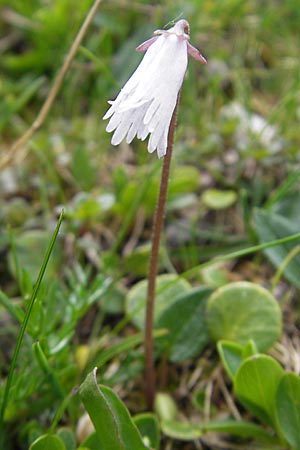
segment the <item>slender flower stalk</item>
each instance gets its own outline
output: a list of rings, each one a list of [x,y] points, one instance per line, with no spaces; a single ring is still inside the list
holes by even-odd
[[[188,55],[201,62],[206,63],[205,59],[198,50],[189,43],[189,23],[182,18],[170,30],[158,30],[154,32],[154,36],[137,47],[136,51],[147,51],[139,66],[126,83],[114,101],[110,101],[110,107],[102,119],[110,119],[106,128],[108,132],[114,131],[111,141],[112,145],[118,145],[124,138],[129,145],[136,135],[138,139],[144,140],[149,134],[148,152],[152,153],[156,150],[159,158],[164,157],[160,186],[153,224],[151,252],[149,266],[146,305],[145,330],[146,403],[149,410],[153,408],[155,389],[155,379],[153,349],[153,321],[155,290],[161,230],[162,230],[174,136],[179,94],[187,67]]]
[[[166,155],[163,162],[160,184],[156,206],[153,223],[152,234],[152,240],[148,274],[148,280],[146,302],[145,329],[144,347],[145,349],[145,375],[146,379],[145,388],[145,392],[146,402],[148,410],[152,410],[153,406],[155,391],[155,374],[154,367],[153,344],[153,322],[154,304],[156,280],[158,266],[158,262],[160,238],[163,225],[165,206],[167,195],[169,175],[174,138],[179,98],[179,93],[170,123]]]

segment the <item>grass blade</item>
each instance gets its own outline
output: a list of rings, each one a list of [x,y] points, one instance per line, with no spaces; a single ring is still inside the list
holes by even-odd
[[[33,288],[28,307],[25,314],[20,330],[17,340],[12,359],[10,366],[6,384],[4,392],[3,399],[0,411],[0,448],[4,450],[3,443],[3,435],[4,415],[8,400],[10,390],[12,383],[13,376],[20,349],[25,332],[32,310],[35,301],[49,261],[54,245],[56,241],[63,218],[64,214],[63,209],[60,215],[54,232],[47,250],[39,273],[35,284]]]

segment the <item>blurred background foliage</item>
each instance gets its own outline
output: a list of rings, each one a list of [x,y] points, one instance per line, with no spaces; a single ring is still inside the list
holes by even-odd
[[[107,108],[107,100],[112,99],[136,67],[141,58],[134,50],[137,45],[151,36],[154,30],[168,25],[170,21],[183,17],[190,22],[192,43],[199,48],[208,60],[208,66],[202,66],[191,59],[182,89],[170,186],[164,243],[161,258],[161,271],[182,272],[214,256],[273,238],[278,238],[299,230],[300,194],[299,190],[300,50],[300,7],[295,0],[261,2],[257,0],[192,0],[186,1],[104,0],[101,5],[69,70],[47,119],[40,130],[0,173],[0,274],[2,326],[0,362],[3,374],[7,372],[16,325],[4,312],[9,297],[20,313],[34,282],[59,211],[64,207],[66,214],[60,238],[45,280],[41,300],[47,306],[34,316],[20,367],[23,373],[14,392],[16,406],[7,412],[11,422],[28,417],[28,402],[39,382],[38,359],[33,369],[31,344],[39,337],[45,353],[54,364],[66,391],[79,381],[86,368],[83,344],[94,345],[90,362],[95,360],[99,347],[93,340],[101,335],[106,344],[105,333],[116,325],[124,309],[125,291],[132,283],[145,277],[149,252],[150,227],[159,177],[160,161],[146,152],[145,143],[136,140],[129,146],[112,147],[102,117]],[[9,0],[0,0],[0,160],[18,137],[26,131],[35,118],[91,4],[91,0]],[[280,266],[293,248],[286,246],[276,251],[228,264],[211,272],[199,272],[194,279],[214,287],[239,278],[269,284],[275,269]],[[130,379],[142,369],[141,360],[129,352],[125,361],[105,382],[130,384]],[[45,413],[42,419],[46,424],[62,394],[60,388],[43,392],[30,415]],[[285,279],[294,287],[298,287],[297,258],[285,273]],[[27,423],[18,434],[30,441],[41,425]],[[71,362],[67,371],[64,363],[67,357]],[[286,293],[287,285],[283,283],[280,288]],[[45,327],[47,316],[52,318]]]

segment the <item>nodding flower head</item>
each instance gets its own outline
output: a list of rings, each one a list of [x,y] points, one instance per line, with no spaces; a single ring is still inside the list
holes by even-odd
[[[110,142],[114,145],[118,145],[125,137],[127,143],[131,143],[134,137],[143,140],[150,134],[147,150],[151,153],[156,150],[159,158],[166,154],[168,133],[172,116],[187,67],[188,55],[205,64],[206,60],[197,49],[189,43],[189,23],[183,19],[175,23],[173,27],[167,30],[156,30],[153,37],[138,46],[136,51],[147,51],[138,67],[126,83],[114,101],[109,101],[110,107],[102,119],[110,119],[106,128],[108,132],[115,131]]]
[[[189,23],[184,19],[177,21],[174,26],[168,30],[156,30],[153,35],[168,34],[174,34],[179,37],[183,39],[189,40],[189,36],[190,30]]]

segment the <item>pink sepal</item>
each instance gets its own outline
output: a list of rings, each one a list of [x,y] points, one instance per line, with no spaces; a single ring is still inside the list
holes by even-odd
[[[205,64],[207,63],[207,61],[203,56],[198,49],[193,46],[188,42],[187,44],[188,54],[195,59]]]
[[[136,49],[136,51],[140,52],[145,51],[147,51],[150,46],[157,40],[159,36],[155,36],[140,44]]]

